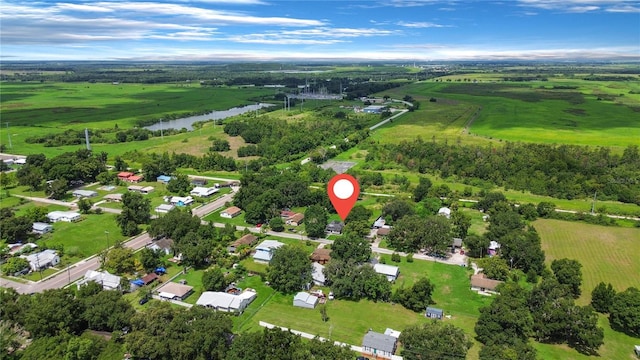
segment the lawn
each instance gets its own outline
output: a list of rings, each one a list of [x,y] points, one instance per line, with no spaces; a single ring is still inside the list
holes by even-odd
[[[401,330],[411,325],[427,321],[423,313],[415,313],[395,304],[362,300],[358,302],[339,300],[328,301],[327,309],[330,320],[323,323],[318,309],[312,310],[292,307],[293,295],[274,294],[265,304],[260,299],[252,304],[239,319],[238,329],[243,331],[259,329],[258,321],[263,321],[356,345],[360,345],[363,336],[369,328],[382,333],[388,327]],[[489,303],[491,299],[476,294],[469,289],[469,274],[467,268],[426,261],[416,261],[408,264],[404,258],[400,264],[393,263],[387,258],[387,263],[400,266],[401,275],[393,287],[410,286],[421,276],[426,276],[437,286],[433,296],[437,306],[453,317],[445,320],[465,330],[470,336],[474,336],[473,328],[479,314],[478,308]],[[255,279],[251,279],[252,283],[246,286],[256,288],[259,294],[264,291],[269,291],[268,287]],[[476,342],[470,353],[470,358],[477,358],[479,347]],[[324,292],[329,292],[328,288],[323,288]]]
[[[95,214],[82,215],[82,221],[73,223],[59,222],[54,224],[54,232],[43,235],[39,243],[44,243],[50,247],[61,245],[64,247],[64,255],[71,258],[75,261],[95,254],[107,247],[107,241],[109,246],[113,246],[116,240],[123,241],[127,238],[122,236],[119,228],[115,220],[115,214],[104,213],[99,215]]]
[[[599,282],[611,283],[617,291],[622,291],[628,287],[640,285],[640,247],[637,240],[640,239],[640,229],[634,228],[609,227],[573,222],[545,219],[541,219],[534,222],[534,226],[540,235],[548,264],[555,259],[567,258],[578,260],[582,265],[583,282],[582,289],[582,295],[577,301],[580,305],[585,305],[590,302],[591,292]]]

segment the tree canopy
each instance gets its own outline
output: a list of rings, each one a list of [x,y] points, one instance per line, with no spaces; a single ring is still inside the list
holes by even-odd
[[[312,281],[312,265],[309,256],[303,248],[290,245],[285,245],[275,250],[268,269],[268,273],[267,277],[271,286],[275,289],[284,293],[291,293],[302,290]]]
[[[404,359],[410,360],[433,359],[447,358],[448,359],[465,359],[468,351],[472,345],[471,339],[467,336],[463,330],[450,324],[446,324],[440,321],[433,320],[419,325],[413,325],[403,330],[398,340],[404,345],[401,354]]]

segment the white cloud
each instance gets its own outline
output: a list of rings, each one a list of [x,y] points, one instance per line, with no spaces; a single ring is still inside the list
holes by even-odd
[[[396,23],[397,25],[410,28],[435,28],[452,27],[448,25],[443,25],[430,22],[409,22],[401,21]]]
[[[565,12],[585,13],[600,10],[611,12],[636,12],[640,11],[637,7],[638,1],[636,0],[518,0],[520,6]]]
[[[397,31],[366,28],[332,28],[323,27],[319,28],[279,31],[275,31],[238,35],[233,35],[226,38],[226,40],[241,43],[250,43],[276,45],[295,45],[299,44],[320,45],[326,45],[346,42],[346,39],[377,36],[386,36],[398,33]]]
[[[640,7],[636,6],[626,5],[622,5],[620,6],[616,6],[610,7],[606,9],[607,12],[626,13],[640,13]]]

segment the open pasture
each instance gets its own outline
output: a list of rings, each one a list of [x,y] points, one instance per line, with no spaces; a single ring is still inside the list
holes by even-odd
[[[620,148],[636,143],[640,135],[640,126],[637,121],[640,108],[640,81],[591,81],[572,79],[555,79],[551,81],[533,81],[525,83],[501,82],[421,82],[385,91],[395,98],[409,94],[421,103],[421,108],[414,113],[399,119],[398,123],[408,122],[412,125],[427,125],[417,134],[425,137],[424,131],[438,139],[444,136],[450,141],[462,137],[461,142],[473,141],[473,134],[486,139],[496,139],[545,143],[559,143],[598,146],[609,146]],[[481,108],[481,112],[468,111],[465,119],[449,125],[446,112],[432,112],[439,102],[453,104],[451,111],[462,111],[457,108]],[[397,130],[386,134],[389,138],[402,138],[403,134],[415,134],[414,129]],[[448,129],[428,128],[433,123],[448,124]],[[470,125],[469,135],[460,135],[465,125]],[[435,104],[427,101],[432,97],[438,100]],[[454,130],[455,138],[450,135],[449,129]]]
[[[583,280],[582,294],[577,303],[584,305],[589,303],[591,298],[591,292],[599,282],[611,283],[617,291],[622,291],[628,287],[640,285],[640,246],[637,241],[640,237],[640,229],[630,228],[608,227],[581,223],[547,219],[540,219],[533,223],[541,238],[542,248],[545,252],[548,265],[555,259],[567,258],[578,260],[582,265]]]

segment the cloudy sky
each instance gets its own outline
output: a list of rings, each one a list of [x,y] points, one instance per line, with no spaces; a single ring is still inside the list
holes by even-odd
[[[497,59],[556,60],[590,59],[607,60],[640,60],[640,0],[516,0],[494,1],[448,0],[326,0],[322,1],[292,0],[106,1],[25,1],[3,0],[0,4],[1,23],[0,60],[269,60],[407,60],[411,61]]]

